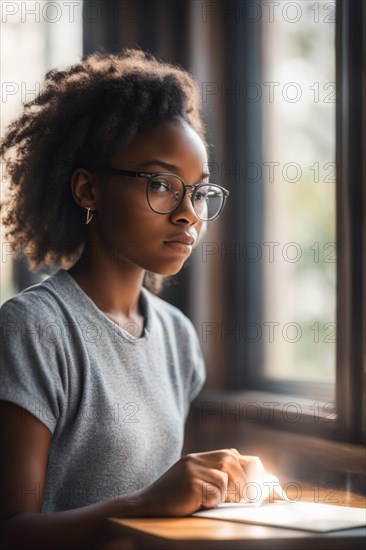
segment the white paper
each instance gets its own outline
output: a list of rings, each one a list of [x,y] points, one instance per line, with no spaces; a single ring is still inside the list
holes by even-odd
[[[197,512],[192,516],[240,522],[318,532],[326,532],[366,526],[366,509],[332,505],[320,503],[275,501],[270,503],[265,502],[258,506],[246,503],[223,503],[214,508]]]

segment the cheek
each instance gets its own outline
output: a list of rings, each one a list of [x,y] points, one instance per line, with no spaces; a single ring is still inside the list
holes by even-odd
[[[100,199],[99,207],[101,220],[103,223],[103,228],[108,228],[108,232],[117,230],[120,235],[122,228],[128,231],[129,227],[133,227],[136,218],[136,214],[143,209],[143,205],[138,196],[137,197],[133,194],[129,193],[127,189],[123,189],[122,184],[118,184],[114,182],[111,186],[105,188]]]
[[[117,200],[112,200],[107,202],[105,202],[100,210],[101,223],[103,232],[107,232],[116,236],[121,235],[133,226],[134,217],[132,215],[131,209],[127,207],[125,201]]]
[[[157,237],[163,232],[159,229],[162,221],[155,213],[150,210],[144,200],[127,200],[129,199],[113,196],[115,197],[106,197],[101,206],[100,213],[101,231],[103,235],[103,240],[111,244],[120,248],[131,247],[136,250],[149,249],[149,241],[154,241],[154,233]]]
[[[99,226],[100,236],[103,243],[108,248],[122,245],[127,242],[132,242],[136,231],[135,222],[135,216],[132,214],[134,209],[130,207],[126,198],[116,193],[109,193],[106,191],[98,204]]]

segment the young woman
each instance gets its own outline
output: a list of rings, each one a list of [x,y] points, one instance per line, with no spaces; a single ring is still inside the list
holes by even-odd
[[[1,438],[4,448],[0,472],[4,497],[1,502],[3,538],[11,548],[97,547],[103,542],[108,516],[181,516],[243,496],[243,487],[262,467],[258,457],[243,456],[234,448],[181,456],[185,422],[191,402],[203,386],[206,374],[198,337],[192,323],[182,312],[157,296],[165,278],[179,272],[209,223],[220,215],[229,192],[209,179],[207,150],[196,84],[188,73],[134,48],[117,55],[95,53],[65,70],[50,70],[40,96],[25,105],[22,115],[10,125],[2,141],[0,151],[10,182],[6,219],[7,233],[26,256],[32,270],[55,265],[59,269],[40,284],[32,285],[2,305]]]

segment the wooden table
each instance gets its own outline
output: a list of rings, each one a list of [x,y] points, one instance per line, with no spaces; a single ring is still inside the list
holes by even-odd
[[[319,550],[355,550],[359,548],[364,550],[365,546],[366,529],[353,529],[323,534],[313,533],[303,531],[245,524],[226,521],[194,517],[185,517],[181,518],[130,518],[126,519],[110,518],[110,534],[116,538],[104,546],[102,550],[149,550],[158,549],[185,550],[194,550],[198,548],[202,550],[229,550],[233,549],[264,550],[306,550],[310,549]],[[318,498],[319,502],[333,503],[344,506],[365,507],[366,503],[365,496],[338,491],[332,493],[328,490],[319,490]],[[314,501],[314,490],[307,489],[302,491],[301,501]],[[289,492],[288,498],[293,498]]]

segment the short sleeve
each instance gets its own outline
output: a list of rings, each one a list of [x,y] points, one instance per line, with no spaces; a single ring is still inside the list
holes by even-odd
[[[63,389],[58,363],[60,359],[59,352],[60,345],[53,336],[53,328],[52,323],[42,311],[40,300],[29,295],[20,294],[4,303],[0,310],[1,332],[0,400],[11,402],[26,410],[42,422],[53,433],[59,417],[59,410]]]

